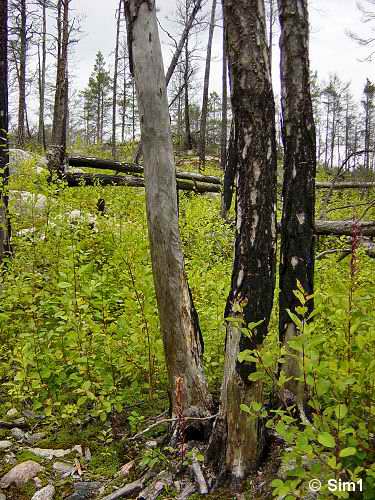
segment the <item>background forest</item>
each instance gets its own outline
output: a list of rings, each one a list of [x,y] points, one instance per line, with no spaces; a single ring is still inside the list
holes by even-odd
[[[294,66],[304,68],[303,111],[302,138],[304,156],[295,161],[302,173],[295,174],[288,163],[291,135],[288,123],[295,124],[288,114],[287,57],[281,70],[282,106],[276,88],[273,107],[271,70],[278,40],[287,52],[288,9],[295,8],[293,21],[308,42],[308,3],[298,12],[296,0],[238,1],[242,24],[231,13],[231,1],[177,0],[173,21],[150,6],[132,15],[135,1],[112,2],[102,7],[113,11],[114,28],[113,50],[109,55],[99,48],[86,86],[76,85],[75,56],[85,35],[85,20],[76,14],[77,0],[1,0],[0,81],[2,146],[0,326],[0,499],[68,500],[132,498],[292,499],[375,498],[375,278],[375,81],[364,78],[361,96],[352,87],[350,76],[322,75],[310,67],[307,42]],[[178,335],[167,344],[159,287],[170,285],[177,304],[173,269],[163,268],[164,285],[157,281],[149,192],[165,193],[177,172],[176,223],[181,245],[181,331],[191,327],[191,338],[182,350]],[[142,65],[139,22],[157,17],[163,44],[168,109],[153,118],[162,131],[168,111],[175,164],[152,179],[152,162],[159,166],[159,144],[147,136],[147,105],[141,100],[154,79],[140,77]],[[263,88],[262,101],[241,96],[236,58],[247,61],[248,74]],[[367,0],[358,7],[366,25],[373,24],[375,1]],[[245,128],[242,111],[249,100],[260,127]],[[371,56],[372,39],[358,32],[346,34]],[[182,358],[197,360],[192,370],[171,381],[171,364],[184,371]],[[301,230],[284,222],[299,202],[307,211],[296,215]],[[236,25],[245,30],[246,46],[235,49]],[[219,39],[221,84],[212,72]],[[259,161],[262,187],[251,184],[258,171],[244,168]],[[254,242],[258,252],[251,268],[246,241]],[[251,232],[256,218],[269,221],[266,231]],[[255,315],[250,287],[262,290]],[[255,197],[261,212],[245,212]],[[224,421],[226,440],[215,442]],[[289,255],[288,241],[301,238]],[[194,385],[202,392],[194,401]],[[255,191],[242,191],[247,182]],[[336,489],[329,488],[329,480],[335,480]],[[245,281],[250,274],[255,285]]]

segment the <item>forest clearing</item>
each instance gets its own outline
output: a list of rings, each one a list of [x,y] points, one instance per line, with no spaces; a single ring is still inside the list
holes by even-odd
[[[0,500],[228,499],[375,499],[375,84],[366,76],[359,96],[351,82],[333,73],[322,81],[311,64],[316,5],[306,0],[158,0],[117,0],[106,4],[97,43],[106,35],[106,46],[94,46],[95,64],[82,89],[75,74],[87,71],[74,60],[84,43],[85,23],[93,23],[96,1],[83,20],[78,0],[0,0],[0,379]],[[373,43],[366,33],[341,29],[356,51],[360,45],[369,52]],[[373,22],[375,1],[366,0],[353,8],[363,16],[358,26]],[[113,33],[104,30],[107,17],[113,25]]]

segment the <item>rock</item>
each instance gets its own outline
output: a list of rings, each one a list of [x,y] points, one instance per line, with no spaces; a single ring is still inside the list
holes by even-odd
[[[2,493],[0,493],[0,500],[7,500],[5,495]]]
[[[11,465],[16,465],[17,463],[16,455],[12,452],[8,453],[4,456],[4,462]]]
[[[43,211],[47,203],[47,196],[40,194],[32,193],[28,191],[22,191],[10,190],[9,195],[10,205],[16,213],[22,214],[21,215],[26,213],[32,209],[35,211]]]
[[[31,500],[52,500],[54,497],[55,491],[55,487],[51,484],[49,484],[49,485],[41,489],[34,494]]]
[[[71,449],[77,452],[82,458],[83,456],[83,450],[81,445],[76,445]]]
[[[21,418],[18,418],[14,420],[14,424],[18,425],[19,427],[24,426],[25,426],[26,422],[26,421],[24,417],[19,417]]]
[[[15,408],[11,408],[11,409],[7,411],[6,415],[7,417],[12,419],[17,417],[18,415],[18,410]]]
[[[43,484],[39,477],[35,477],[33,480],[36,488],[38,490],[42,488],[43,486]]]
[[[26,433],[25,435],[25,439],[28,444],[33,445],[39,441],[40,441],[45,438],[46,434],[42,432],[33,434]]]
[[[90,449],[87,447],[85,448],[84,457],[86,461],[87,462],[91,461],[92,457],[92,455]]]
[[[102,485],[101,483],[92,481],[93,482],[77,482],[73,484],[74,489],[74,493],[66,498],[65,500],[90,500],[96,496],[96,494]]]
[[[32,448],[28,448],[27,452],[28,451],[39,457],[51,460],[54,458],[61,458],[71,453],[73,451],[70,449],[65,450],[63,449],[54,449]]]
[[[33,160],[33,156],[29,153],[20,149],[9,149],[9,171],[10,175],[14,175],[18,173],[19,169],[19,165],[24,162]]]
[[[72,466],[74,465],[63,462],[55,462],[52,467],[56,471],[62,475],[63,477],[67,477],[73,474],[75,470],[75,466]]]
[[[12,483],[19,487],[27,483],[31,479],[38,475],[43,469],[41,465],[31,460],[28,460],[17,465],[11,469],[8,473],[4,475],[0,481],[0,488],[8,488]]]
[[[146,442],[145,445],[148,448],[153,449],[157,448],[158,444],[156,440],[150,440]]]
[[[10,441],[6,440],[2,440],[1,442],[0,440],[0,450],[4,450],[9,448],[11,447],[13,443]]]
[[[25,432],[18,428],[18,427],[14,427],[16,428],[11,429],[11,433],[14,438],[18,441],[23,441],[25,438]]]
[[[135,464],[135,460],[131,461],[122,466],[119,472],[119,474],[125,476],[125,477],[129,475],[130,471],[134,468]]]

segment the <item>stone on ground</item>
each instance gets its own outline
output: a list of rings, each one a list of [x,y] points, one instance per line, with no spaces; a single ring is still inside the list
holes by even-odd
[[[31,460],[29,460],[19,464],[14,467],[6,474],[1,478],[0,483],[0,487],[5,489],[14,484],[19,487],[27,483],[31,479],[38,475],[43,469],[40,464]]]

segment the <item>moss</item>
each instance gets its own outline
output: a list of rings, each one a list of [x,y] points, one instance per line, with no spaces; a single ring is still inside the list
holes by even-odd
[[[35,493],[36,491],[35,483],[32,481],[28,481],[26,484],[20,487],[12,486],[7,490],[7,498],[14,500],[30,500]]]
[[[87,446],[91,448],[93,441],[95,441],[103,426],[96,424],[91,424],[83,429],[79,427],[60,428],[48,437],[38,442],[38,446],[42,448],[59,449],[64,449],[72,447],[79,444]]]
[[[31,460],[41,464],[42,463],[44,462],[44,459],[27,450],[23,450],[18,452],[16,456],[18,464],[24,462],[28,460]]]
[[[118,442],[115,442],[105,446],[101,445],[97,445],[90,448],[92,453],[92,458],[88,465],[88,471],[94,474],[98,477],[100,476],[105,477],[112,477],[118,472],[122,463],[121,459],[123,448],[122,444]]]

